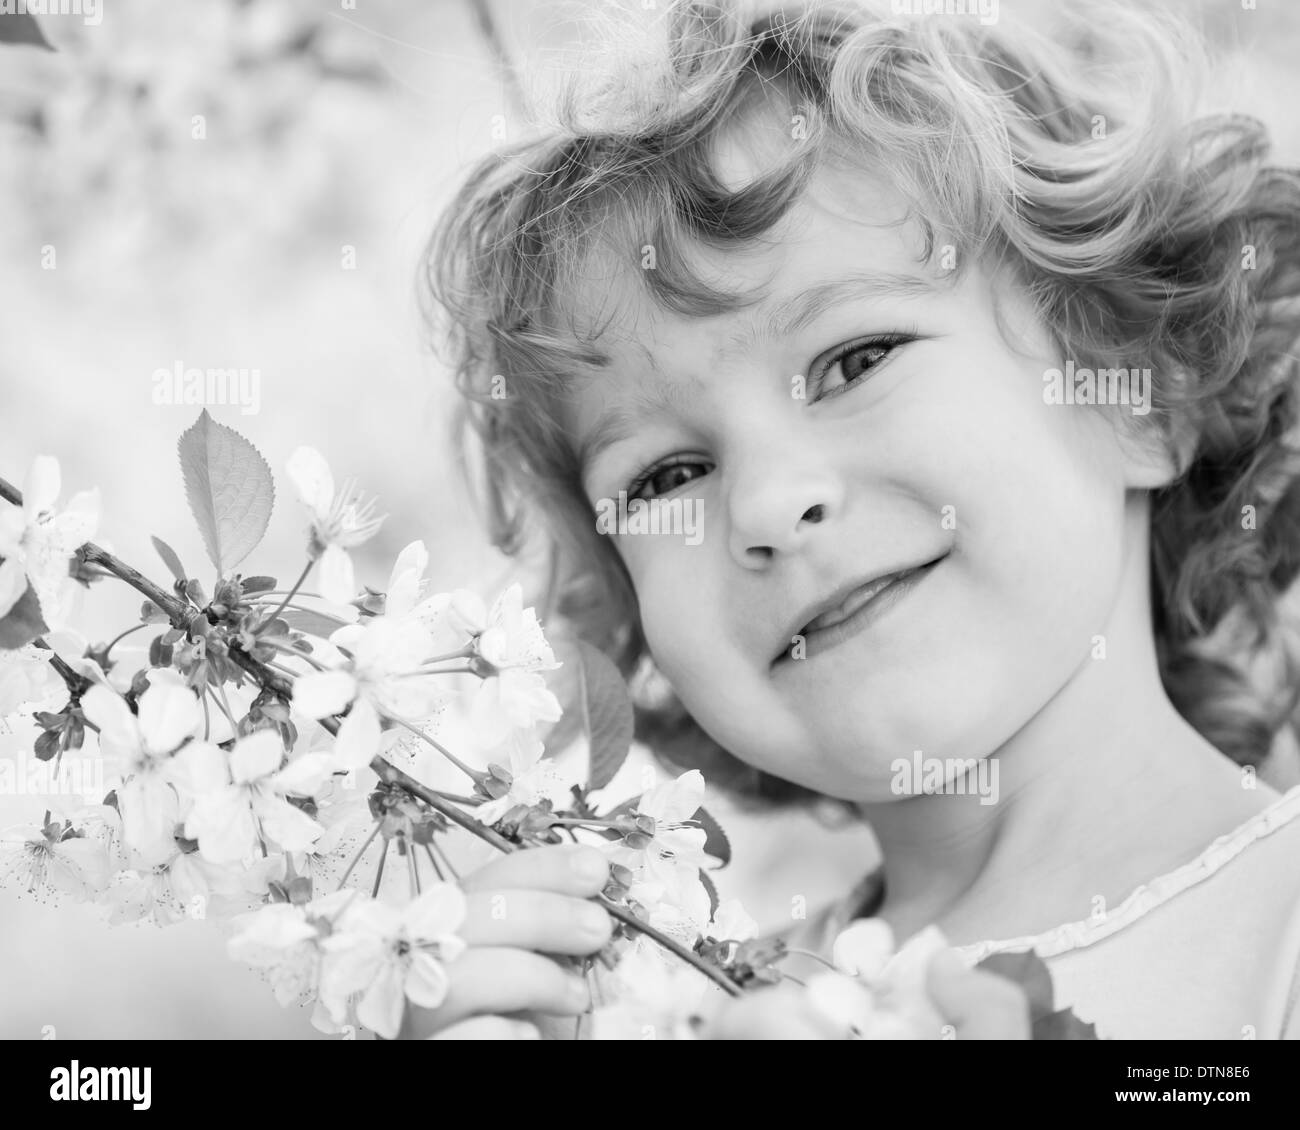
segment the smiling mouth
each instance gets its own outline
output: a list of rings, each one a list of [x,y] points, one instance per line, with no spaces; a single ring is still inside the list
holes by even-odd
[[[838,605],[819,614],[802,627],[796,635],[807,645],[815,642],[819,652],[840,642],[870,624],[890,606],[909,592],[945,558],[940,557],[920,566],[895,572],[872,580],[850,591]],[[793,647],[789,645],[773,660],[773,666],[794,660]]]

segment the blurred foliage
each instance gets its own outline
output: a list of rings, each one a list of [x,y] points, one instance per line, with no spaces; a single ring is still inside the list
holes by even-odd
[[[314,0],[206,0],[199,4],[125,4],[113,7],[96,26],[72,17],[47,17],[44,26],[57,51],[7,47],[0,73],[0,146],[7,155],[0,172],[9,206],[27,212],[9,220],[36,227],[47,240],[76,245],[106,237],[129,242],[135,252],[174,254],[185,246],[234,241],[261,252],[290,252],[299,244],[348,229],[365,207],[353,175],[353,141],[386,111],[386,76],[369,40]]]

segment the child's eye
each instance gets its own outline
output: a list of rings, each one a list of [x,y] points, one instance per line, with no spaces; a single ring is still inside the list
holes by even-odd
[[[823,399],[843,392],[863,376],[884,364],[901,345],[916,340],[913,334],[894,334],[852,343],[832,353],[822,366],[814,365],[811,383],[816,394],[812,399]],[[838,366],[844,383],[827,388],[826,377]]]
[[[703,467],[706,474],[709,466],[695,457],[683,456],[654,465],[643,472],[628,486],[627,495],[629,499],[642,498],[646,500],[669,493],[700,476],[690,472]]]

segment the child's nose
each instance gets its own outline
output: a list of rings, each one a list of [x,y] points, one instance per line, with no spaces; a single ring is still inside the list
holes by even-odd
[[[773,450],[753,461],[748,468],[737,468],[728,496],[729,547],[733,557],[743,568],[763,568],[775,555],[795,552],[841,511],[842,489],[834,473],[824,462],[808,456],[785,458]]]

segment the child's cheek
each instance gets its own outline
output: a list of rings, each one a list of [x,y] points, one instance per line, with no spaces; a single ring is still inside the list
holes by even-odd
[[[624,557],[637,594],[642,629],[658,669],[669,681],[706,679],[727,629],[722,620],[723,601],[715,589],[716,568],[708,561],[711,542],[707,537],[697,546],[683,546],[680,539],[644,538]]]

